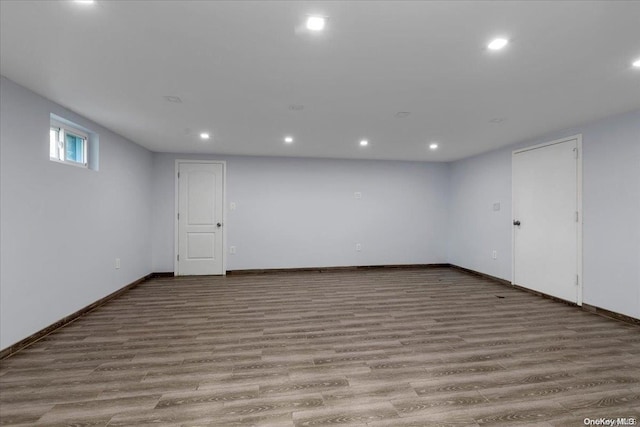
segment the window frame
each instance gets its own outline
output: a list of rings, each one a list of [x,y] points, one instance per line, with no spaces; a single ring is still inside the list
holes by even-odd
[[[52,161],[65,164],[88,169],[89,165],[88,152],[89,137],[88,133],[77,128],[60,122],[55,120],[51,120],[50,123],[49,141],[50,145],[50,154],[49,159]],[[66,150],[67,146],[66,135],[67,133],[82,139],[83,161],[83,163],[73,161],[66,158]],[[56,148],[57,157],[51,157],[51,131],[56,128],[58,132],[58,144]],[[63,158],[59,158],[61,153]]]

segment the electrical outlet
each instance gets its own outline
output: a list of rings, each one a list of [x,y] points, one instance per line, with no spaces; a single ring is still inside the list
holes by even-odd
[[[236,247],[234,246],[230,246],[229,249],[229,253],[232,254],[236,254]]]
[[[359,243],[357,243],[355,248],[357,252],[358,251],[361,251],[362,249],[362,245]]]
[[[493,250],[492,255],[492,259],[496,260],[497,258],[497,251],[495,250]]]
[[[236,209],[236,204],[235,202],[231,202],[230,205],[230,210],[233,211]]]
[[[354,198],[357,199],[362,199],[362,193],[360,192],[354,192]]]
[[[120,269],[121,265],[121,261],[120,258],[116,258],[115,261],[115,269]]]
[[[497,202],[493,204],[493,211],[500,211],[500,204],[501,203]]]

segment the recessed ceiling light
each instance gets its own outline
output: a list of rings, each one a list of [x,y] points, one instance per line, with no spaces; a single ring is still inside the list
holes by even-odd
[[[287,136],[284,138],[284,142],[288,144],[294,143],[293,142],[293,137],[289,136]]]
[[[509,40],[505,38],[497,38],[493,40],[487,45],[487,49],[494,50],[500,50],[507,46],[509,42]]]
[[[501,123],[507,120],[505,119],[507,118],[500,117],[496,117],[498,118],[493,118],[489,120],[489,123],[493,123],[496,124]]]
[[[364,139],[362,140],[361,140],[359,144],[361,145],[359,146],[363,146],[363,147],[368,145],[369,144],[368,140]]]
[[[432,150],[436,150],[438,148],[438,144],[436,143],[431,143],[429,146],[430,149]]]
[[[169,102],[176,103],[182,103],[182,101],[180,97],[176,96],[164,96],[164,99]]]
[[[210,139],[210,134],[206,132],[202,132],[201,134],[200,132],[200,137],[201,139],[206,140]]]
[[[640,68],[640,58],[638,59],[636,59],[632,64],[632,66],[636,68]]]
[[[306,26],[308,30],[315,31],[322,31],[325,27],[326,22],[326,18],[321,16],[309,16],[306,22]]]
[[[88,4],[93,4],[96,2],[93,0],[74,0],[75,2],[76,3],[81,4],[85,4],[90,5]]]

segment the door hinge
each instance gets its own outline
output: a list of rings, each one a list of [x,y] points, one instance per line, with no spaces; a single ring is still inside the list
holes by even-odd
[[[576,275],[576,286],[579,286],[579,275]]]
[[[180,172],[177,173],[177,177],[179,180],[180,176]]]
[[[579,213],[577,210],[575,213],[575,221],[578,222],[579,222]]]
[[[181,219],[180,218],[180,213],[177,213],[177,220]]]
[[[179,253],[177,256],[177,261],[179,261]]]

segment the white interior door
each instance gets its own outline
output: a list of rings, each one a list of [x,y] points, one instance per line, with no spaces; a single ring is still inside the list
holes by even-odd
[[[176,256],[177,275],[217,275],[224,274],[223,267],[223,188],[223,163],[208,163],[178,162],[178,195],[177,230],[178,250]]]
[[[579,154],[580,144],[577,137],[572,139],[564,140],[514,152],[513,158],[514,278],[515,284],[581,305],[580,262],[581,251],[579,191]]]

